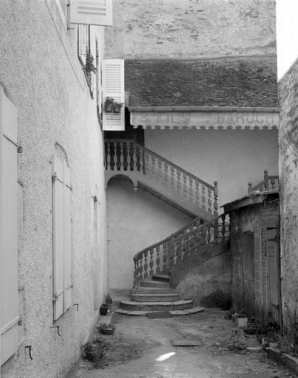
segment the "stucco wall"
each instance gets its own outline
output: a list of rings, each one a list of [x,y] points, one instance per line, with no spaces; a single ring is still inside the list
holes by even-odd
[[[159,59],[168,58],[194,58],[228,55],[258,55],[275,54],[276,50],[275,41],[275,2],[271,0],[203,0],[198,1],[186,0],[137,0],[114,0],[114,27],[106,31],[106,54],[108,58],[140,59],[153,58]]]
[[[269,174],[278,174],[278,141],[277,130],[178,130],[145,130],[145,146],[207,182],[213,184],[214,180],[219,182],[219,206],[242,197],[247,194],[248,186],[248,182],[252,182],[255,185],[263,180],[263,174],[265,169],[269,170]]]
[[[99,295],[102,300],[107,290],[107,273],[104,178],[102,133],[97,118],[95,100],[91,99],[82,68],[77,55],[77,28],[68,31],[54,0],[31,2],[21,0],[15,1],[1,0],[0,31],[1,48],[0,55],[0,80],[17,108],[19,136],[23,149],[23,154],[19,154],[19,179],[22,189],[21,229],[19,255],[20,314],[23,314],[23,339],[19,340],[20,344],[18,354],[4,366],[2,373],[4,378],[51,378],[63,376],[80,355],[80,344],[87,340],[98,313],[94,308],[94,287],[93,266],[95,260],[99,267]],[[72,234],[72,303],[78,304],[78,310],[73,306],[54,324],[60,327],[60,337],[53,325],[52,251],[52,164],[56,142],[65,150],[70,170],[73,190],[71,194]],[[93,228],[92,197],[96,194],[100,205],[100,243],[94,248],[92,233]],[[32,346],[32,362],[26,349],[26,345]]]
[[[298,113],[297,109],[298,105],[298,83],[297,79],[298,75],[297,22],[297,2],[293,0],[285,2],[279,0],[277,4],[278,69],[279,77],[279,89],[281,106],[279,139],[280,149],[279,153],[280,163],[281,199],[281,248],[282,290],[283,306],[285,302],[293,312],[295,307],[295,303],[298,299],[297,295],[298,275],[297,234],[298,228],[297,224],[298,204],[298,166],[297,168],[298,156],[297,146],[298,140],[298,128],[297,121]],[[284,307],[284,321],[285,326],[289,326],[289,319]]]
[[[166,238],[187,224],[191,220],[189,217],[140,188],[134,192],[132,183],[122,179],[111,179],[108,184],[107,195],[108,231],[109,275],[109,285],[110,289],[131,290],[133,285],[134,269],[133,257],[136,253],[145,248]]]

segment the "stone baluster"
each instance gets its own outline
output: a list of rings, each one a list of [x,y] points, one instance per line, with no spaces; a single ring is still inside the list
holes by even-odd
[[[160,271],[160,246],[159,244],[156,248],[156,273],[159,273]]]
[[[110,141],[107,141],[106,144],[106,169],[109,170],[109,169],[112,170],[111,159],[111,145]]]
[[[190,202],[194,202],[194,197],[193,193],[194,195],[193,186],[193,181],[192,177],[189,176],[189,198]]]
[[[138,154],[137,147],[134,143],[133,155],[134,167],[134,171],[137,171],[138,169]]]
[[[175,177],[174,179],[175,173],[175,169],[172,165],[170,168],[170,173],[171,177],[170,180],[171,190],[173,190],[174,192],[175,188]]]
[[[134,143],[131,142],[129,148],[129,156],[130,160],[129,163],[130,171],[134,171],[135,167],[134,169],[134,150],[135,146]]]
[[[186,173],[183,173],[183,197],[186,201],[188,196],[188,195],[187,192],[188,194],[187,181],[187,177]]]
[[[214,216],[217,217],[218,215],[218,182],[216,181],[214,181],[214,206],[213,204],[214,208]]]
[[[222,220],[222,241],[225,241],[226,225],[226,221],[225,223],[226,218],[226,214],[222,214],[221,218]]]
[[[147,152],[143,152],[145,153],[145,172],[146,176],[153,178],[152,177],[152,170],[150,166],[150,156]]]
[[[148,264],[147,260],[148,256],[148,251],[145,251],[144,254],[144,278],[147,278],[148,276]]]
[[[163,180],[162,167],[162,163],[161,159],[158,158],[158,180],[161,185]]]
[[[181,188],[181,171],[177,170],[177,195],[181,197],[182,197]]]
[[[267,191],[268,191],[269,187],[269,181],[268,174],[268,170],[265,170],[264,173],[264,190]]]
[[[156,179],[156,160],[154,155],[151,155],[152,167],[152,178],[155,179]]]
[[[270,180],[271,186],[271,190],[275,190],[275,179],[274,178]]]
[[[207,244],[209,244],[211,240],[211,228],[209,223],[206,228],[206,240]]]
[[[202,207],[205,211],[206,209],[206,204],[205,189],[205,184],[202,183],[201,185],[202,189]]]
[[[195,180],[195,188],[196,186],[195,193],[195,202],[198,206],[200,204],[200,200],[199,185],[199,181],[197,180]]]
[[[164,165],[164,185],[167,189],[168,187],[169,182],[168,171],[168,167],[169,169],[168,163],[165,162]]]
[[[153,266],[154,268],[153,256],[154,252],[153,249],[151,249],[149,250],[150,256],[150,261],[149,263],[150,269],[149,273],[150,271],[150,276],[154,275],[153,274]]]
[[[118,170],[123,170],[124,168],[124,144],[123,142],[119,142],[119,152],[120,156],[119,157],[119,161]]]
[[[175,241],[173,241],[173,245],[172,252],[173,250],[172,261],[173,265],[176,265],[177,263],[178,247],[178,243]]]
[[[143,260],[143,255],[142,253],[140,260],[140,279],[142,280],[144,278],[143,273],[144,269]]]
[[[138,273],[137,266],[137,262],[134,258],[134,287],[138,281]]]
[[[167,242],[163,244],[163,271],[166,271],[168,267],[168,256],[169,246],[169,242]]]
[[[209,186],[207,189],[208,197],[208,212],[212,213],[212,205],[211,194],[212,190]]]

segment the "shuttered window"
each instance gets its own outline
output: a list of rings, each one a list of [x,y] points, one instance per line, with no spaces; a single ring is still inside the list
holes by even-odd
[[[103,105],[107,97],[113,98],[116,101],[124,104],[125,99],[124,84],[124,60],[120,59],[112,59],[108,60],[103,60],[102,65],[103,96]],[[125,108],[123,104],[120,113],[107,113],[105,110],[103,113],[103,130],[108,131],[121,131],[125,130]]]
[[[1,268],[1,365],[7,361],[18,349],[18,323],[19,319],[18,300],[18,194],[17,171],[17,110],[10,100],[6,96],[1,86],[0,88],[0,191],[0,234]]]
[[[77,24],[83,24],[105,26],[112,26],[112,0],[71,0],[70,5],[70,22]]]
[[[56,153],[53,164],[53,292],[54,314],[54,321],[58,319],[71,305],[71,197],[70,171],[65,158],[63,157],[62,153]]]
[[[88,25],[79,25],[78,30],[78,55],[81,62],[84,66],[86,63],[86,56],[87,48],[89,51],[90,47],[89,45],[90,35],[90,29]]]

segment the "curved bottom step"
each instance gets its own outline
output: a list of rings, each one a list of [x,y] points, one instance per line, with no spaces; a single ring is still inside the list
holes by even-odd
[[[205,308],[201,306],[200,306],[192,308],[183,310],[171,310],[167,311],[173,316],[176,316],[189,315],[202,312],[206,309]],[[135,310],[131,311],[122,309],[116,309],[115,312],[119,314],[131,316],[145,316],[148,314],[156,314],[160,312],[161,311],[145,311]]]
[[[120,305],[121,309],[129,311],[165,311],[184,310],[193,308],[193,300],[177,300],[179,301],[169,302],[142,302],[128,301],[124,301],[120,302]]]

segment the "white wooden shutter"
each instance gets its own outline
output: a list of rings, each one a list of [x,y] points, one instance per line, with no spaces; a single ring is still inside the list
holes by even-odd
[[[71,230],[70,207],[70,172],[65,160],[56,155],[54,158],[54,172],[53,176],[54,180],[53,187],[53,289],[54,311],[54,320],[56,320],[71,306]]]
[[[70,171],[65,161],[63,166],[64,170],[64,313],[71,305],[71,246],[71,204],[70,200],[71,190],[70,175]]]
[[[112,11],[113,13],[112,4],[112,0],[71,0],[70,5],[70,23],[83,24],[104,26],[112,26],[113,22]]]
[[[54,172],[53,179],[54,177],[53,190],[53,290],[54,312],[54,320],[58,319],[63,313],[64,289],[64,284],[63,280],[64,274],[64,234],[63,223],[64,218],[63,193],[64,189],[63,178],[63,162],[58,156],[54,156],[54,167],[53,165]]]
[[[108,60],[103,60],[102,63],[103,96],[103,105],[107,97],[112,97],[118,102],[125,103],[124,78],[124,60],[120,59],[112,59]],[[125,131],[125,106],[123,105],[119,114],[115,113],[106,113],[103,107],[103,130],[110,131]]]
[[[0,237],[1,265],[1,365],[7,361],[18,349],[18,323],[19,319],[18,304],[18,194],[17,171],[17,110],[10,100],[6,96],[1,86],[0,88],[0,174],[0,229],[1,233]]]

